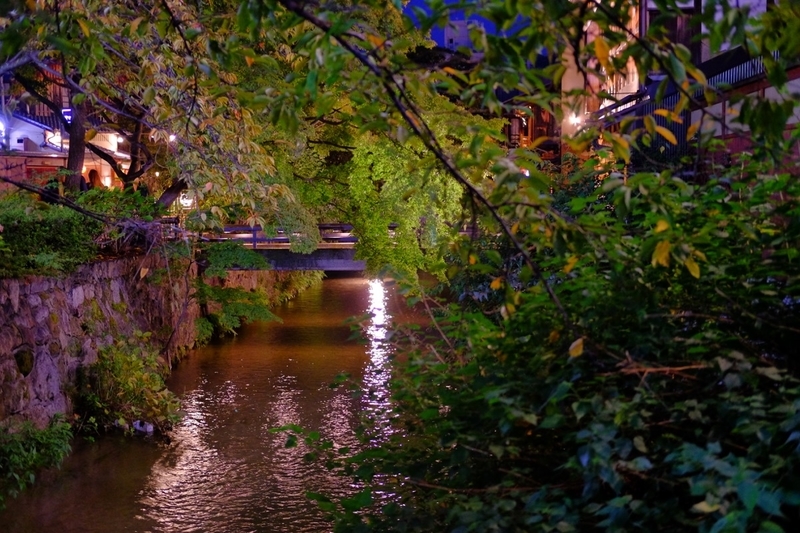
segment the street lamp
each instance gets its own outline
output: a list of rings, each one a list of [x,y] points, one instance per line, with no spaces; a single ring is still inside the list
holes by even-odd
[[[179,198],[179,202],[183,209],[189,209],[193,207],[194,203],[194,198],[185,192],[182,192]]]

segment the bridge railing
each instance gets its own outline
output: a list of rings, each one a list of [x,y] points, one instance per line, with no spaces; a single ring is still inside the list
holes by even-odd
[[[223,231],[203,237],[211,241],[226,241],[230,240],[241,241],[243,245],[251,246],[256,249],[261,245],[289,244],[291,235],[279,228],[274,235],[268,235],[261,226],[237,225],[225,226]],[[318,225],[322,242],[349,243],[355,243],[358,239],[352,233],[352,224],[324,223]]]
[[[291,235],[279,227],[274,234],[268,235],[261,226],[237,225],[229,225],[219,232],[208,234],[201,234],[201,239],[209,241],[238,241],[255,249],[272,245],[288,245],[291,241]],[[341,223],[320,223],[318,227],[322,243],[331,244],[353,245],[358,242],[358,238],[352,233],[353,225]],[[481,231],[474,225],[468,224],[460,228],[459,233],[471,239],[477,238]],[[399,224],[393,223],[388,225],[389,234],[392,238]]]

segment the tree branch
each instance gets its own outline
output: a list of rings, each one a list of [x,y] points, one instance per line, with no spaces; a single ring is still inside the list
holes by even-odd
[[[352,146],[342,145],[334,142],[328,141],[321,141],[307,140],[307,144],[315,144],[332,146],[338,148],[345,150],[354,150],[358,147]]]
[[[47,198],[48,200],[58,204],[63,205],[87,217],[98,221],[104,224],[110,224],[112,220],[102,215],[85,209],[67,198],[59,196],[50,190],[27,183],[21,182],[0,175],[0,181],[8,183],[20,189],[35,193]]]
[[[542,284],[550,299],[562,315],[566,328],[577,335],[575,326],[553,289],[545,278],[541,268],[521,242],[518,241],[507,222],[478,188],[463,175],[454,162],[443,150],[435,135],[410,97],[399,84],[396,78],[377,64],[373,56],[364,53],[363,48],[350,42],[345,38],[348,34],[332,32],[330,24],[305,10],[305,4],[301,4],[295,0],[280,0],[281,4],[288,10],[327,33],[363,65],[380,80],[395,108],[414,132],[433,153],[448,173],[482,204],[488,209],[490,214],[520,253],[536,278]]]

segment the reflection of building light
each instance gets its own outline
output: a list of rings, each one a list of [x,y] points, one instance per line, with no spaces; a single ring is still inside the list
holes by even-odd
[[[176,138],[177,137],[173,134],[170,134],[169,137],[169,142],[174,142]]]
[[[569,123],[574,126],[579,124],[581,123],[581,119],[578,115],[573,113],[569,118]]]
[[[390,347],[386,344],[388,323],[390,319],[387,312],[387,299],[386,290],[381,280],[370,280],[369,285],[369,312],[371,319],[366,329],[367,339],[369,343],[368,354],[370,358],[370,365],[365,369],[364,382],[365,388],[370,391],[367,401],[367,410],[373,412],[377,419],[383,418],[381,413],[386,413],[390,404],[389,382],[391,378],[391,374],[389,366],[390,356]],[[393,432],[389,424],[379,423],[385,429],[380,432],[387,436]]]
[[[370,280],[369,284],[370,300],[370,307],[369,311],[372,315],[372,325],[370,328],[370,336],[376,339],[383,339],[385,336],[386,312],[385,305],[385,289],[381,280]]]
[[[102,180],[104,185],[107,187],[110,187],[111,185],[111,177],[108,175],[104,176],[103,176]]]

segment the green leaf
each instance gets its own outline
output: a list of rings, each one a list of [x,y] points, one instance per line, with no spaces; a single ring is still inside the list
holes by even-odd
[[[754,509],[759,497],[759,489],[755,484],[749,481],[743,481],[737,485],[737,494],[747,510],[751,511]]]
[[[720,509],[720,504],[710,504],[705,500],[692,505],[692,511],[699,513],[705,514],[709,514],[715,512]]]
[[[640,436],[636,436],[633,440],[633,444],[636,449],[642,453],[647,453],[648,451],[643,438]]]
[[[351,512],[354,512],[369,506],[372,502],[371,490],[367,488],[358,493],[351,498],[342,499],[341,504],[344,509]]]
[[[770,521],[761,521],[759,532],[772,533],[785,533],[785,531],[782,527],[775,523]]]
[[[765,512],[773,516],[783,516],[781,509],[781,503],[782,505],[781,497],[782,495],[780,491],[776,491],[772,492],[768,491],[760,491],[758,495],[757,505]]]
[[[491,453],[495,455],[495,457],[499,459],[502,458],[506,448],[501,445],[493,444],[489,446],[489,451],[490,449]]]
[[[782,381],[783,377],[781,371],[776,367],[771,366],[769,367],[759,367],[755,369],[757,373],[770,379],[774,381]]]
[[[150,105],[153,101],[155,97],[156,93],[155,88],[151,86],[146,89],[143,95],[143,101],[144,105]]]

